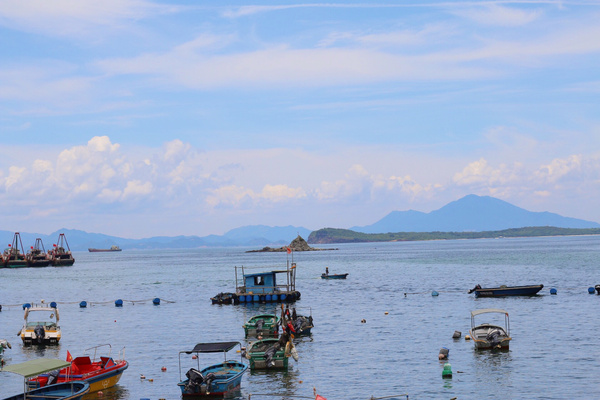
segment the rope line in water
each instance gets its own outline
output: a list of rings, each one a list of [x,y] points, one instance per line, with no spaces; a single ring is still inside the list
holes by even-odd
[[[169,303],[174,303],[176,302],[160,298],[151,298],[152,299],[134,300],[130,300],[120,299],[123,303],[128,302],[133,304],[137,303],[152,302],[156,299],[160,299],[160,302]],[[116,302],[113,300],[106,301],[95,301],[93,302],[85,301],[88,306],[96,305],[113,304]],[[1,304],[0,309],[5,308],[17,307],[22,308],[24,304],[38,304],[34,303],[25,302],[18,304]],[[81,301],[54,301],[58,305],[81,304]],[[46,302],[42,304],[49,306],[52,302]]]

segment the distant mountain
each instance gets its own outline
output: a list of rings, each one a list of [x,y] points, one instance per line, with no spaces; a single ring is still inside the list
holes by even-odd
[[[62,229],[48,235],[34,233],[20,232],[23,248],[27,251],[34,245],[36,238],[41,238],[46,250],[51,249],[56,242],[60,233],[64,233],[71,251],[85,251],[89,248],[109,248],[114,244],[125,250],[132,249],[170,249],[187,248],[253,246],[259,247],[288,244],[299,235],[307,238],[311,231],[305,228],[289,226],[283,227],[270,227],[261,225],[236,228],[222,235],[210,235],[202,237],[194,236],[178,236],[172,237],[162,236],[140,239],[130,239],[96,233],[90,233],[80,230]],[[7,247],[13,240],[14,232],[8,231],[0,231],[0,251]],[[2,247],[2,240],[6,243]]]
[[[487,196],[468,195],[437,210],[427,213],[412,210],[406,211],[394,211],[372,225],[349,228],[353,231],[365,233],[412,232],[432,232],[436,231],[445,232],[494,231],[515,228],[542,226],[549,226],[563,228],[600,228],[599,223],[561,216],[557,214],[546,212],[532,212],[516,206],[502,200]]]

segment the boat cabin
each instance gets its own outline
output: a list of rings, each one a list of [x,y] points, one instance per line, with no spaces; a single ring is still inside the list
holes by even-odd
[[[300,294],[295,288],[296,267],[295,263],[288,264],[286,270],[273,270],[265,272],[253,273],[247,273],[244,267],[235,267],[236,287],[236,294],[240,302],[265,302],[294,301],[300,298]]]

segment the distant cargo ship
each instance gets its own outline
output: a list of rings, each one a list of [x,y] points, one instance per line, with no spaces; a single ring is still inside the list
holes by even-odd
[[[111,248],[109,249],[104,249],[88,248],[88,251],[91,252],[108,252],[121,251],[123,250],[118,247],[120,246],[111,246]]]

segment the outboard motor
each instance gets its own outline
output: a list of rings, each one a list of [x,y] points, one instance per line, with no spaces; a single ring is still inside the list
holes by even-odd
[[[45,338],[45,330],[43,326],[38,324],[34,329],[34,334],[36,335],[36,339],[38,344],[42,344]]]
[[[201,372],[196,369],[192,368],[186,373],[186,377],[188,378],[188,382],[185,387],[185,391],[187,394],[200,393],[202,384],[205,379]]]
[[[256,325],[257,335],[261,335],[263,330],[264,324],[265,321],[261,319],[256,322]]]
[[[486,340],[490,342],[492,348],[499,347],[500,347],[502,332],[498,329],[493,329],[487,334],[486,339]]]
[[[213,373],[209,373],[205,376],[204,380],[205,379],[201,389],[201,392],[204,394],[210,394],[210,387],[213,380],[215,379],[216,375]]]
[[[48,375],[47,385],[50,385],[56,383],[59,375],[60,374],[60,370],[57,370],[50,372]]]
[[[275,361],[274,363],[273,359],[276,353],[280,348],[279,342],[275,342],[270,348],[265,351],[265,356],[266,364],[267,368],[276,366],[275,365]]]
[[[480,289],[481,289],[481,287],[478,283],[474,288],[468,291],[468,294],[470,294],[474,292],[475,290]]]

